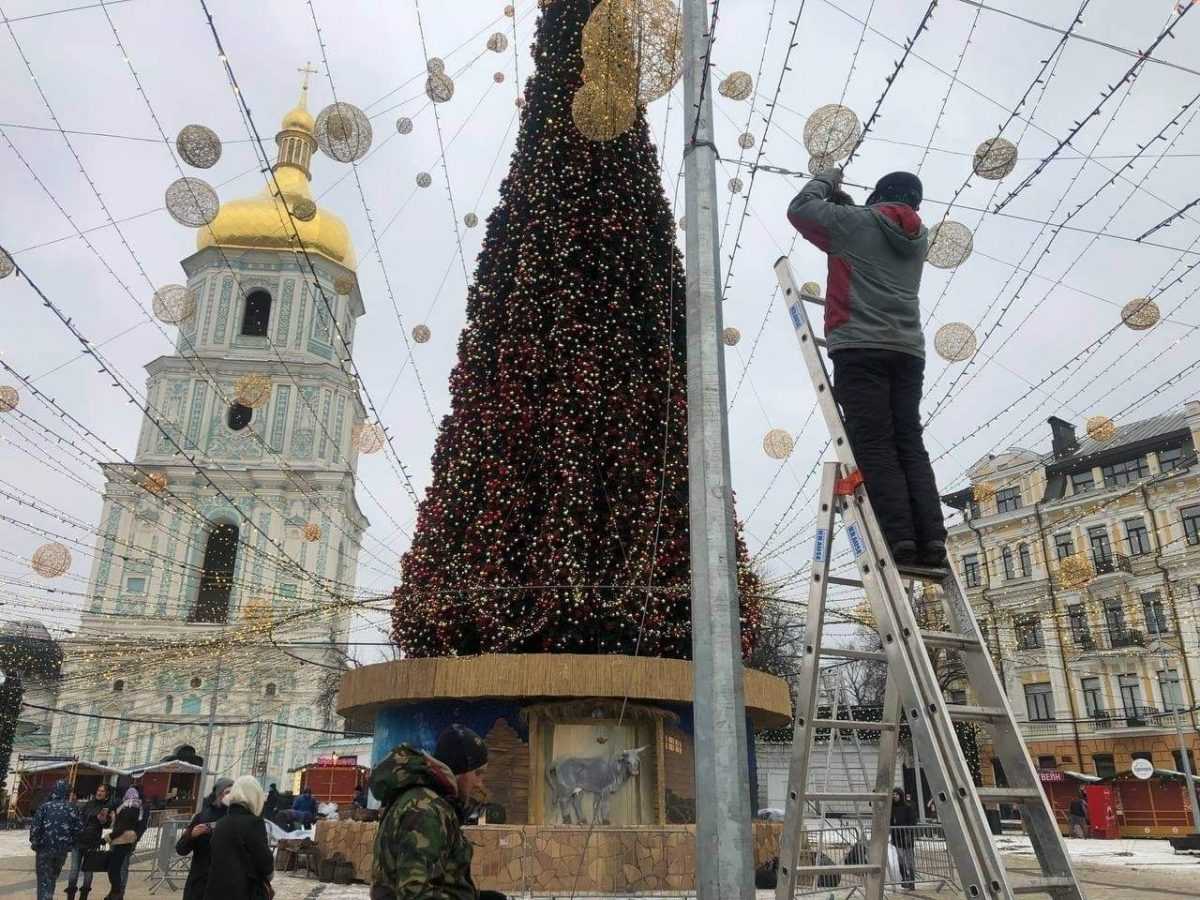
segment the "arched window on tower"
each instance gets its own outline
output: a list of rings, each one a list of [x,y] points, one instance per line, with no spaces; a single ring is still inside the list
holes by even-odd
[[[241,331],[241,335],[254,336],[267,336],[271,305],[271,296],[266,290],[255,290],[246,295]]]
[[[238,526],[231,524],[222,524],[214,526],[208,534],[198,595],[189,617],[190,622],[223,623],[227,622],[231,589],[237,554],[239,531]]]

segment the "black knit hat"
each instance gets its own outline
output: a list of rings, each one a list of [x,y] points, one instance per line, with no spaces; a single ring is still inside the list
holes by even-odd
[[[880,178],[867,201],[868,205],[886,202],[897,202],[906,204],[915,210],[919,209],[923,196],[923,187],[919,178],[914,174],[907,172],[894,172]]]
[[[485,743],[473,730],[458,724],[454,724],[445,729],[438,738],[433,756],[450,768],[454,775],[461,775],[483,767],[488,761],[488,752]]]

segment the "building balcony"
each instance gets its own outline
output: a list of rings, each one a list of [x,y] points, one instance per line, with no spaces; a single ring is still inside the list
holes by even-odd
[[[1144,650],[1148,643],[1146,635],[1141,630],[1126,628],[1101,630],[1097,635],[1089,629],[1073,634],[1071,640],[1066,649],[1081,653],[1114,650]]]
[[[1185,712],[1164,711],[1151,706],[1130,706],[1110,710],[1102,709],[1094,710],[1089,716],[1088,721],[1080,723],[1080,731],[1109,731],[1133,728],[1174,729],[1177,716],[1186,716]]]
[[[1119,629],[1108,631],[1109,646],[1113,649],[1136,648],[1145,648],[1147,639],[1142,631],[1133,629]]]
[[[1093,576],[1089,586],[1094,590],[1110,588],[1133,577],[1133,567],[1129,557],[1119,553],[1097,554],[1093,553],[1092,559]]]

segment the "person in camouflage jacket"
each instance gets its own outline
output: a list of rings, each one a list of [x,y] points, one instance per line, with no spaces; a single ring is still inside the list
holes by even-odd
[[[371,900],[503,900],[503,894],[477,890],[471,875],[472,848],[462,831],[465,802],[482,783],[482,771],[487,762],[487,747],[475,732],[455,724],[442,733],[432,756],[407,745],[397,746],[371,773],[370,790],[385,808],[374,846]]]

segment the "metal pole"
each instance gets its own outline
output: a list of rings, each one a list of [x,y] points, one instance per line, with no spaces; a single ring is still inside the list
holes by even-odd
[[[687,362],[690,533],[697,817],[697,900],[752,900],[754,893],[748,746],[743,683],[724,362],[720,335],[722,327],[719,292],[720,271],[711,79],[707,70],[709,39],[705,0],[683,0],[685,146]]]
[[[223,661],[223,657],[218,655],[210,698],[208,719],[204,749],[202,773],[197,794],[195,812],[199,813],[203,807],[203,800],[207,793],[208,776],[215,773],[212,765],[211,754],[217,704],[217,698],[220,685]]]
[[[1179,743],[1181,765],[1184,774],[1191,805],[1193,833],[1200,833],[1200,801],[1197,797],[1194,777],[1190,761],[1186,740],[1181,721],[1181,712],[1177,706],[1172,712]],[[1170,664],[1168,654],[1164,647],[1161,657],[1165,672]]]

